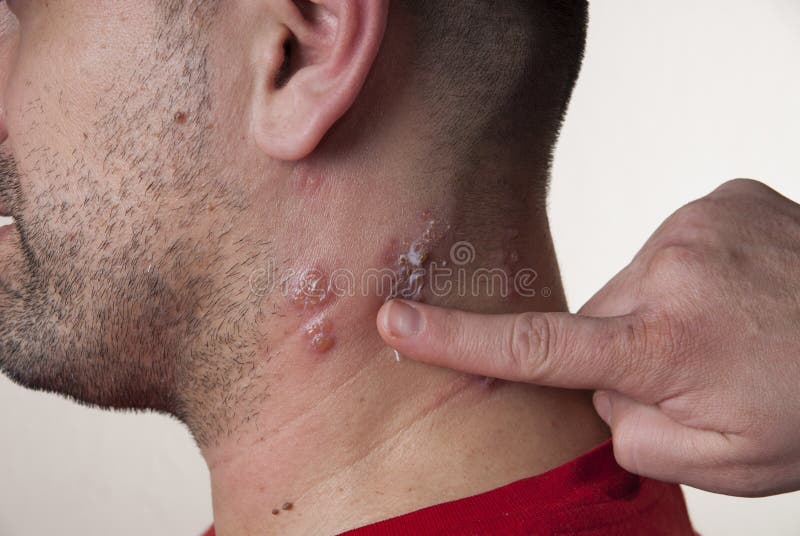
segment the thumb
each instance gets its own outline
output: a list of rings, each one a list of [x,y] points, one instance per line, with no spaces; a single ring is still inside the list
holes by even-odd
[[[630,336],[635,320],[629,317],[594,318],[562,313],[526,313],[515,315],[480,315],[394,299],[383,306],[378,315],[377,323],[380,334],[389,345],[408,358],[473,374],[564,388],[585,389],[629,387],[633,389],[642,384],[639,356],[646,355],[635,345],[638,338]]]

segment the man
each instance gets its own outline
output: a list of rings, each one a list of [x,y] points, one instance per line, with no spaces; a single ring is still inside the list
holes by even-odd
[[[679,488],[634,476],[615,466],[608,444],[592,451],[609,436],[587,393],[500,382],[415,364],[386,347],[375,329],[374,316],[388,298],[406,298],[486,313],[566,310],[544,206],[551,150],[579,68],[585,35],[586,4],[582,1],[260,0],[187,2],[8,2],[8,27],[3,38],[3,147],[0,212],[16,222],[1,231],[0,366],[22,386],[56,392],[101,407],[150,409],[170,413],[185,422],[199,444],[211,472],[216,530],[219,535],[335,533],[364,527],[360,532],[516,533],[555,532],[691,534]]]

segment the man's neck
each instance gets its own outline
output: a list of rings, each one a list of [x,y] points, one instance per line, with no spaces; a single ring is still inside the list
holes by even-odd
[[[426,366],[403,359],[383,344],[375,329],[375,314],[387,296],[411,297],[455,307],[491,313],[566,309],[546,219],[540,211],[527,221],[516,216],[530,210],[525,201],[508,200],[509,209],[494,215],[476,213],[463,201],[410,211],[393,200],[408,199],[399,192],[369,190],[361,184],[337,185],[336,190],[326,191],[330,178],[304,172],[290,179],[307,210],[324,210],[327,202],[339,203],[326,222],[327,231],[351,241],[326,243],[323,234],[302,227],[314,219],[302,214],[296,221],[296,235],[309,237],[285,256],[298,264],[287,272],[284,262],[270,299],[275,316],[269,320],[270,346],[264,350],[264,372],[255,388],[264,390],[260,407],[237,433],[202,449],[211,472],[216,527],[221,536],[248,534],[298,534],[338,532],[435,504],[486,491],[559,465],[602,441],[607,435],[586,394],[495,381]],[[364,273],[389,269],[394,283],[373,288]],[[404,265],[425,266],[424,289],[420,294]],[[432,290],[434,268],[448,271],[439,283],[452,282],[442,295]],[[506,292],[496,285],[485,281],[502,273],[506,275]],[[355,286],[332,280],[347,272],[354,276]],[[354,232],[354,221],[335,214],[359,215],[361,232]],[[368,206],[379,206],[385,218],[375,218]],[[484,269],[487,279],[475,276]]]

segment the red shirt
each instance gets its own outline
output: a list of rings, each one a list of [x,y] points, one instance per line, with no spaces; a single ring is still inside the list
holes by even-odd
[[[614,459],[610,440],[593,450],[563,465],[541,475],[524,479],[485,493],[429,507],[347,532],[346,536],[406,535],[489,535],[496,536],[557,534],[604,535],[694,535],[680,487],[633,475],[620,468]],[[214,536],[213,526],[204,536]]]

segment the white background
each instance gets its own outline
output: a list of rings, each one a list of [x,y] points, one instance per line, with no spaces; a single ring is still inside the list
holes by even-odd
[[[577,308],[628,262],[660,222],[681,205],[703,195],[727,179],[744,176],[761,179],[795,200],[800,200],[800,5],[796,0],[594,0],[587,59],[557,156],[551,204],[553,228],[571,306]],[[82,408],[52,396],[24,391],[0,378],[0,536],[40,536],[54,534],[93,536],[191,536],[202,532],[212,520],[207,471],[187,432],[177,423],[161,416],[106,413]],[[800,535],[800,494],[753,500],[717,496],[686,489],[695,528],[706,535]]]
[[[743,177],[760,179],[800,203],[800,1],[788,0],[594,0],[586,61],[556,158],[550,210],[553,231],[571,307],[576,310],[632,258],[659,224],[683,204],[706,194],[728,179]],[[800,535],[800,493],[765,499],[737,499],[686,489],[690,512],[697,530],[706,535]]]

